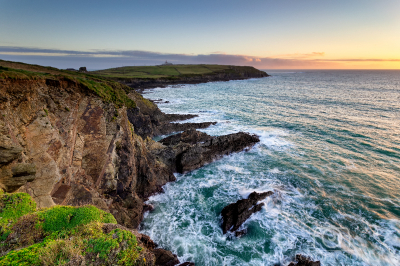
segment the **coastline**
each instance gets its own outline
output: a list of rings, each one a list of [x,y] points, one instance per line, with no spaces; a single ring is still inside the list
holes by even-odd
[[[203,142],[197,138],[197,128],[204,128],[214,123],[170,123],[173,121],[186,120],[194,115],[163,114],[155,104],[145,99],[139,94],[121,84],[81,73],[71,74],[60,70],[15,63],[1,61],[3,65],[1,85],[1,138],[5,140],[6,148],[12,156],[6,159],[0,170],[7,175],[2,177],[2,188],[7,193],[18,192],[27,193],[33,198],[39,208],[50,208],[61,205],[80,206],[88,204],[112,214],[123,228],[136,229],[143,218],[143,213],[152,208],[144,203],[150,196],[162,191],[162,186],[176,179],[172,173],[190,171],[232,152],[240,151],[249,146],[254,145],[255,140],[250,135],[240,134],[217,137],[206,136],[207,141]],[[179,145],[164,145],[150,139],[154,136],[168,134],[181,131],[191,132],[191,138],[182,138]],[[176,257],[171,253],[150,245],[148,249],[153,250],[156,261],[166,256],[177,265]],[[16,167],[31,167],[19,173],[15,172]],[[127,97],[124,91],[131,91]]]

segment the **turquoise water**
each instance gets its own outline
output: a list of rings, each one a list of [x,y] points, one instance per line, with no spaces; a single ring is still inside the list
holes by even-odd
[[[177,254],[181,261],[193,261],[198,265],[286,265],[299,252],[321,261],[322,265],[400,265],[400,71],[310,71],[296,72],[270,71],[271,77],[258,79],[179,86],[151,90],[145,97],[153,99],[161,98],[171,103],[158,105],[164,112],[200,114],[190,122],[215,121],[219,123],[203,131],[211,135],[220,135],[241,131],[255,133],[261,137],[261,142],[249,151],[230,155],[197,170],[182,175],[176,174],[177,182],[166,184],[164,193],[151,197],[149,203],[154,205],[155,210],[146,216],[141,226],[141,232],[147,234],[161,246]],[[253,191],[270,191],[274,191],[274,195],[264,200],[265,204],[262,211],[252,216],[243,226],[248,229],[248,234],[240,238],[222,234],[220,212],[224,206],[245,197]]]

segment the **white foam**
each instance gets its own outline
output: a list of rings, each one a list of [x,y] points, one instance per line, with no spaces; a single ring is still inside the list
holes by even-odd
[[[282,172],[277,168],[274,168],[267,171],[273,174],[278,174]]]

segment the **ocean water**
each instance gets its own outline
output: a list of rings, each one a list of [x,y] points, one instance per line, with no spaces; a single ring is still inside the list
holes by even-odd
[[[262,141],[249,151],[232,154],[199,169],[185,174],[176,174],[177,181],[164,186],[165,193],[152,196],[148,202],[156,208],[146,215],[140,229],[142,233],[150,235],[160,246],[176,253],[181,261],[193,261],[198,265],[286,265],[299,253],[309,256],[325,265],[400,265],[400,71],[354,71],[268,71],[272,76],[268,78],[178,86],[150,90],[144,97],[152,99],[162,99],[170,103],[158,104],[162,111],[169,113],[188,113],[200,115],[189,122],[218,121],[216,125],[202,131],[212,135],[220,135],[243,131],[259,135]],[[252,191],[274,191],[273,196],[266,198],[262,211],[252,216],[243,226],[249,232],[240,238],[222,234],[220,211],[227,205],[247,196]]]

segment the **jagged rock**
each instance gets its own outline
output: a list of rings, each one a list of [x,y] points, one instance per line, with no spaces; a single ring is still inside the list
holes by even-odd
[[[0,165],[5,164],[7,164],[16,159],[20,156],[23,150],[19,145],[14,144],[10,138],[2,134],[0,134]]]
[[[247,199],[242,199],[225,207],[221,213],[223,221],[222,226],[223,232],[224,234],[229,231],[234,232],[254,213],[260,211],[264,203],[258,204],[258,201],[262,200],[274,193],[270,191],[268,192],[259,193],[255,192],[252,192]]]
[[[288,266],[321,266],[320,261],[313,261],[309,258],[303,255],[299,254],[297,254],[296,257],[296,264],[295,262],[291,262]]]
[[[17,163],[12,164],[6,167],[2,167],[0,170],[0,188],[7,192],[14,192],[27,183],[32,181],[35,179],[36,169],[35,164]]]
[[[238,152],[259,142],[259,138],[256,136],[241,132],[217,137],[213,137],[201,132],[194,130],[190,130],[166,138],[160,141],[160,144],[165,143],[169,146],[162,145],[158,146],[154,145],[148,145],[149,150],[161,161],[162,161],[172,169],[172,171],[182,173],[196,169],[221,157],[229,154],[233,152]]]
[[[166,266],[173,266],[179,264],[180,262],[175,254],[174,254],[170,251],[169,251],[162,249],[154,249],[153,252],[155,256],[156,260],[155,265]]]
[[[79,72],[83,72],[86,73],[87,72],[87,68],[85,67],[80,67],[79,70]]]
[[[221,136],[211,138],[202,143],[198,143],[192,146],[183,149],[183,152],[179,153],[178,152],[176,166],[178,172],[182,173],[196,169],[219,158],[224,155],[227,155],[233,152],[237,152],[241,151],[247,147],[250,147],[259,142],[259,138],[257,136],[248,134],[248,133],[239,132],[237,133]]]
[[[179,142],[182,142],[191,144],[195,144],[199,142],[203,142],[212,138],[212,137],[205,133],[198,131],[194,129],[190,129],[183,132],[184,133],[175,134],[161,140],[160,141],[163,145],[172,146],[179,144]]]

